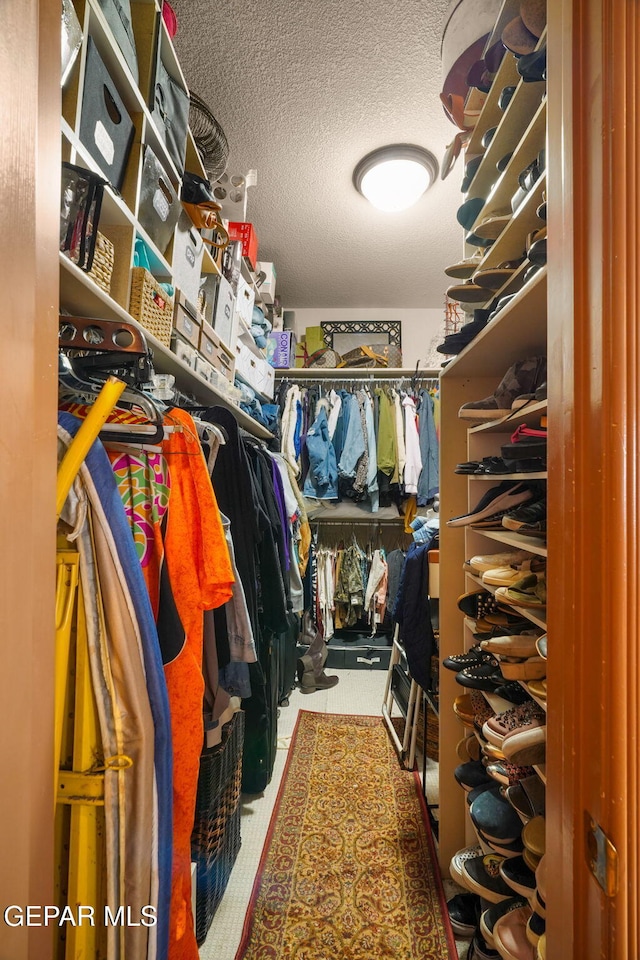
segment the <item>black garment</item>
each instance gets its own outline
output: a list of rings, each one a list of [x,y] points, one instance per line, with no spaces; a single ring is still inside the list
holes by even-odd
[[[399,548],[390,552],[387,557],[388,576],[387,599],[387,609],[389,612],[393,611],[399,587],[401,573],[405,559],[405,552]]]
[[[206,411],[203,418],[224,428],[227,436],[226,444],[220,446],[212,475],[213,484],[219,508],[230,519],[237,569],[244,589],[259,662],[248,665],[252,695],[242,701],[245,718],[245,735],[243,755],[242,789],[248,793],[261,793],[266,787],[271,777],[275,755],[273,745],[273,727],[275,723],[270,696],[268,698],[264,665],[268,663],[271,650],[269,640],[263,636],[259,606],[259,546],[263,535],[259,524],[268,525],[268,519],[260,498],[253,470],[235,418],[229,410],[221,407],[213,407]],[[226,612],[223,607],[214,610],[216,638],[219,656],[225,642],[228,650]]]
[[[428,561],[428,553],[431,548],[431,541],[424,543],[412,543],[407,553],[402,571],[399,588],[393,612],[393,618],[400,626],[399,638],[403,644],[412,678],[425,690],[431,689],[431,658],[436,649],[432,625],[428,581],[429,574]]]
[[[254,475],[254,498],[253,505],[257,515],[260,534],[258,550],[262,613],[262,625],[275,633],[286,631],[288,624],[286,620],[288,579],[284,543],[284,533],[274,491],[271,461],[267,453],[250,440],[245,441],[247,455]]]

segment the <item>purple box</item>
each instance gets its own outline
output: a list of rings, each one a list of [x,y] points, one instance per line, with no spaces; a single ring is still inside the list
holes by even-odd
[[[267,340],[266,357],[268,361],[274,368],[287,369],[294,366],[296,342],[296,337],[294,331],[272,331],[268,336]]]

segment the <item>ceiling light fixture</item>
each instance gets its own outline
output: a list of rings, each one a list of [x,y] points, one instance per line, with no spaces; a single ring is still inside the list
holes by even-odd
[[[374,150],[359,161],[353,172],[353,183],[357,190],[377,208],[386,212],[397,212],[408,208],[416,203],[437,177],[438,163],[435,157],[427,150],[419,146],[410,144],[394,144]]]

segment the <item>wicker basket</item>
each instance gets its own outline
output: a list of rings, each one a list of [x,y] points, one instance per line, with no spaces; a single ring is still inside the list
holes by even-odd
[[[196,935],[199,945],[203,942],[224,892],[240,846],[240,811],[239,800],[241,787],[244,734],[244,713],[239,710],[223,729],[221,744],[203,752],[201,757],[194,826],[191,839],[192,858],[197,864],[196,915]]]
[[[173,298],[168,295],[151,273],[141,267],[134,267],[131,272],[131,289],[129,311],[132,317],[137,320],[165,346],[170,347],[173,318]]]
[[[93,261],[89,275],[102,290],[109,294],[111,285],[111,280],[114,262],[114,247],[112,242],[108,238],[98,231],[97,233]]]

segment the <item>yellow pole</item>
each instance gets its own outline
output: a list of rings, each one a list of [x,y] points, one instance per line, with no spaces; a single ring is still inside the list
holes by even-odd
[[[127,384],[112,376],[107,379],[105,383],[61,461],[58,471],[57,478],[56,516],[59,517],[71,487],[89,450],[125,388]]]

